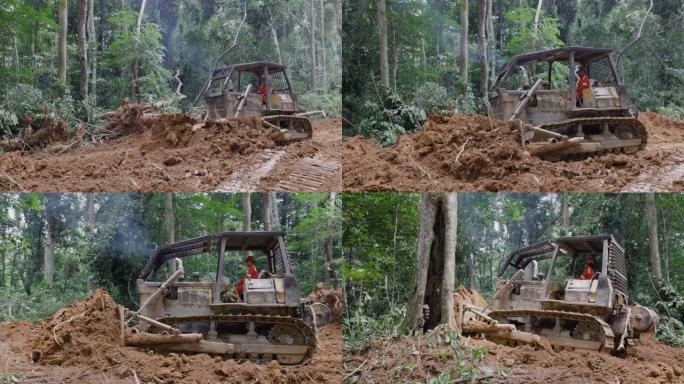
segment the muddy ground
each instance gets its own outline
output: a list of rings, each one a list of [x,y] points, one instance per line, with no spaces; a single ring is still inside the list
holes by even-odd
[[[488,119],[483,116],[431,116],[419,132],[402,136],[393,147],[380,148],[371,140],[360,137],[347,138],[344,142],[343,175],[344,191],[506,191],[529,192],[564,191],[632,191],[684,191],[684,122],[653,113],[640,113],[640,119],[648,131],[648,143],[645,149],[634,155],[610,154],[577,161],[550,162],[531,155],[520,145],[518,124]]]
[[[342,352],[341,347],[341,327],[339,323],[334,323],[318,329],[318,347],[313,357],[303,364],[295,366],[282,366],[275,362],[260,362],[240,361],[204,354],[188,355],[180,353],[161,354],[146,350],[119,346],[120,332],[116,304],[112,298],[103,291],[97,290],[86,299],[58,312],[51,317],[34,325],[24,322],[0,323],[0,377],[12,374],[21,376],[21,383],[135,383],[135,376],[142,383],[251,383],[274,384],[305,383],[339,383],[341,379]]]
[[[0,191],[79,191],[84,192],[179,191],[190,192],[225,191],[338,191],[341,187],[341,119],[329,119],[314,122],[314,139],[287,145],[277,145],[268,129],[249,121],[233,121],[205,124],[198,131],[192,128],[200,122],[183,115],[167,115],[147,120],[141,129],[127,129],[126,135],[112,140],[94,142],[89,138],[68,149],[65,144],[55,145],[36,151],[13,151],[0,155]]]
[[[361,351],[344,353],[344,383],[380,383],[425,382],[446,373],[450,373],[449,383],[470,383],[470,377],[483,378],[472,383],[531,384],[684,384],[684,350],[672,348],[650,339],[632,346],[627,356],[621,359],[610,354],[584,350],[568,350],[556,351],[536,350],[529,346],[507,347],[484,339],[465,337],[458,342],[460,356],[449,347],[443,333],[438,329],[420,337],[395,340],[375,344]],[[472,351],[484,348],[485,355],[476,364],[472,363]]]

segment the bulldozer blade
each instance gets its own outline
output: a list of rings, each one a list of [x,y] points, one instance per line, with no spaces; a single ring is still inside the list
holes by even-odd
[[[313,128],[310,120],[304,117],[289,115],[275,115],[263,117],[263,121],[273,128],[280,130],[271,137],[277,145],[286,145],[290,143],[302,141],[311,139],[313,136]]]

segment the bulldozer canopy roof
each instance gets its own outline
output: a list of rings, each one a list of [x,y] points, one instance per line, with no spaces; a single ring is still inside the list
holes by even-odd
[[[225,240],[225,251],[237,251],[241,250],[252,251],[261,251],[268,252],[275,248],[279,243],[279,239],[285,237],[285,232],[275,232],[226,232],[208,235],[178,242],[162,245],[157,247],[140,274],[140,279],[151,274],[166,262],[175,258],[182,258],[188,256],[200,254],[218,250],[221,240]]]
[[[612,235],[592,235],[590,236],[578,236],[560,237],[546,240],[522,247],[512,252],[506,261],[501,267],[499,272],[499,276],[503,274],[506,269],[511,266],[517,269],[523,269],[531,262],[551,258],[556,244],[567,250],[572,250],[574,256],[590,253],[593,254],[603,252],[603,242],[606,240],[613,243],[617,243]]]
[[[212,77],[216,77],[220,75],[227,75],[230,70],[234,70],[250,72],[262,72],[265,67],[270,71],[278,71],[286,69],[286,66],[281,64],[271,62],[263,61],[254,62],[237,64],[215,70]]]
[[[571,47],[564,47],[518,55],[515,56],[505,63],[497,77],[498,81],[512,69],[529,62],[536,61],[559,62],[564,62],[569,61],[570,53],[574,51],[574,59],[576,63],[582,63],[588,61],[593,61],[600,58],[608,56],[612,51],[612,49],[606,48],[597,48],[570,46]]]

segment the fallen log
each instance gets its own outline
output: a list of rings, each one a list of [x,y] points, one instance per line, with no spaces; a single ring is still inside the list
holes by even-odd
[[[191,334],[161,334],[139,333],[134,333],[125,336],[125,345],[138,346],[169,344],[178,344],[199,343],[204,337],[200,334],[195,333]]]
[[[538,345],[543,347],[541,337],[538,335],[526,332],[516,330],[515,326],[511,324],[495,324],[473,323],[466,323],[462,325],[462,333],[479,334],[483,334],[492,339],[501,339],[515,341],[537,346]]]
[[[531,143],[527,145],[527,149],[531,155],[539,156],[574,147],[580,145],[585,139],[580,137],[575,137],[567,140],[561,141],[554,143],[545,143],[541,144]]]

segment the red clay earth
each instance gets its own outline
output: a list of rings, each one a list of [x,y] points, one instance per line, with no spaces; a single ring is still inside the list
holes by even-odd
[[[487,376],[501,370],[506,370],[506,376],[492,376],[489,382],[504,384],[618,384],[684,384],[684,350],[669,347],[653,340],[645,340],[631,346],[627,357],[619,358],[606,353],[584,350],[564,350],[556,352],[524,346],[514,347],[499,345],[486,339],[462,338],[464,349],[459,362],[470,368],[470,348],[486,348],[487,354],[478,364],[477,376]],[[350,382],[382,383],[427,382],[430,377],[436,377],[455,368],[457,364],[453,351],[436,338],[440,331],[436,330],[422,336],[378,343],[355,353],[345,351],[344,362],[344,378]],[[470,383],[470,380],[459,381],[452,375],[450,383]]]
[[[394,146],[381,149],[374,141],[360,137],[344,139],[343,177],[344,191],[507,191],[526,192],[571,191],[684,191],[684,122],[653,113],[641,113],[640,118],[648,132],[647,148],[634,155],[611,154],[589,158],[583,161],[549,162],[529,154],[520,145],[519,128],[516,123],[493,120],[483,116],[431,116],[419,132],[402,136]]]
[[[134,374],[143,383],[256,383],[269,384],[304,383],[339,383],[341,379],[342,352],[341,347],[341,327],[339,323],[329,324],[318,331],[319,345],[313,357],[304,364],[295,366],[282,366],[274,361],[267,363],[242,362],[204,354],[187,355],[182,353],[161,354],[119,345],[120,329],[116,304],[112,298],[103,291],[97,290],[86,299],[60,311],[35,325],[24,322],[0,323],[0,377],[11,374],[20,374],[23,383],[76,383],[93,382],[126,383],[134,382]]]
[[[321,191],[340,189],[341,121],[333,119],[314,122],[314,138],[310,140],[278,147],[273,139],[273,131],[250,119],[206,123],[199,130],[192,130],[199,121],[184,115],[164,115],[145,120],[134,127],[125,126],[120,130],[123,136],[113,140],[99,143],[85,142],[78,148],[64,151],[64,145],[53,145],[38,151],[14,151],[0,155],[0,191],[73,191],[90,192],[173,191],[198,192],[224,190],[232,179],[240,180],[264,163],[272,153],[278,153],[278,161],[268,168],[261,179],[252,180],[252,185],[246,185],[244,190],[265,190],[282,180],[287,180],[301,162],[314,166],[320,162],[328,172],[315,183],[308,183],[305,188]],[[301,182],[299,178],[291,183]]]

